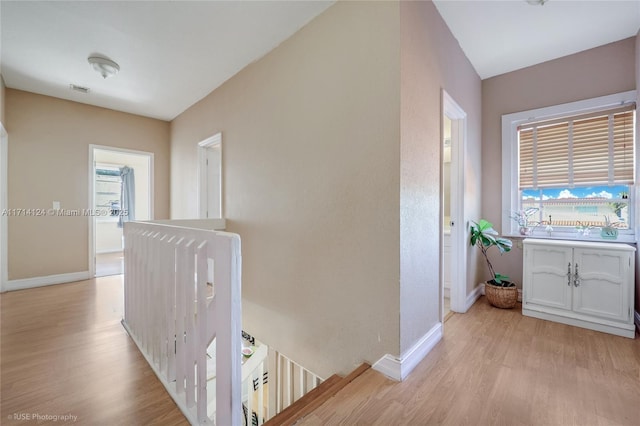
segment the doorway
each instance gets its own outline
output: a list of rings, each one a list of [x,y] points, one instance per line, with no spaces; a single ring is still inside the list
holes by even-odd
[[[443,118],[443,161],[442,168],[443,174],[442,178],[443,186],[442,198],[443,212],[443,233],[442,237],[443,243],[443,298],[444,296],[443,314],[444,320],[450,316],[451,310],[450,306],[451,288],[452,259],[451,246],[451,176],[451,130],[452,122],[450,118],[445,115]]]
[[[215,135],[202,141],[198,145],[199,167],[199,218],[206,219],[222,218],[222,139],[221,132]]]
[[[442,103],[441,174],[441,216],[442,220],[441,229],[441,320],[444,322],[452,312],[466,312],[467,276],[467,252],[464,208],[465,178],[464,173],[466,138],[466,114],[444,89],[442,95]]]
[[[93,213],[90,217],[89,269],[92,277],[123,274],[123,253],[124,245],[123,230],[124,222],[131,221],[151,220],[153,216],[152,188],[153,176],[153,154],[151,153],[91,145],[90,150],[90,203]]]

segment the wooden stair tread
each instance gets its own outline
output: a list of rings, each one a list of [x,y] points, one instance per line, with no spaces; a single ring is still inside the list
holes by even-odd
[[[276,416],[267,421],[264,425],[266,426],[279,425],[297,415],[300,410],[314,399],[324,392],[328,391],[333,385],[341,381],[342,377],[336,374],[334,374],[326,380],[303,396]]]
[[[284,425],[292,425],[301,418],[311,413],[335,395],[364,372],[371,367],[367,364],[362,364],[348,375],[343,378],[335,374],[288,407],[276,416],[265,423],[265,426]]]

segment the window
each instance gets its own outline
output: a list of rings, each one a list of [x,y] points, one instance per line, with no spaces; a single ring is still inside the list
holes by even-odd
[[[570,232],[575,234],[575,228],[601,227],[611,221],[622,233],[633,237],[636,168],[635,131],[635,91],[503,116],[503,199],[502,230],[505,234],[518,235],[518,224],[510,218],[513,212],[527,210],[531,213],[530,221],[544,226],[536,228],[537,234],[544,235],[545,225],[551,225],[556,236]]]
[[[582,228],[605,226],[607,219],[620,230],[629,229],[631,213],[628,196],[630,187],[626,185],[617,185],[615,186],[578,186],[571,188],[527,189],[521,190],[521,208],[525,210],[531,208],[533,212],[531,220],[539,224],[551,224],[554,228],[561,227],[575,227]]]
[[[95,184],[95,202],[96,216],[102,219],[109,216],[118,216],[120,209],[120,198],[122,181],[118,167],[105,165],[98,165],[96,169]]]

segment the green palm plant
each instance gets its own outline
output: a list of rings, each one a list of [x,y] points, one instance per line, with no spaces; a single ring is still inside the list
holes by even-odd
[[[509,281],[509,277],[495,272],[493,266],[488,257],[488,250],[495,245],[501,254],[511,251],[512,245],[512,241],[508,239],[500,237],[497,231],[493,228],[493,224],[481,218],[477,223],[473,221],[470,227],[470,245],[478,247],[485,259],[492,277],[489,283],[503,287],[510,287],[516,285]]]

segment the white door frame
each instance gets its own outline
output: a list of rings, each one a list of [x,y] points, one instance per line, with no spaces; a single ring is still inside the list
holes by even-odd
[[[2,123],[0,121],[0,292],[5,291],[5,287],[8,280],[8,241],[8,215],[3,214],[8,205],[8,135]]]
[[[149,157],[149,220],[153,220],[154,216],[154,153],[129,149],[101,145],[89,144],[89,209],[95,209],[95,175],[96,171],[95,164],[95,150],[101,150]],[[95,235],[96,217],[92,215],[88,216],[89,233],[88,250],[89,255],[88,264],[89,278],[95,277],[95,259],[96,255],[95,244]]]
[[[203,219],[207,219],[207,187],[206,183],[207,173],[207,159],[206,150],[215,147],[219,147],[221,162],[222,164],[222,135],[220,132],[198,143],[198,197],[198,206],[199,218]],[[219,217],[223,218],[223,211],[222,174],[222,167],[221,169],[219,186],[220,196],[220,211]]]
[[[465,157],[467,138],[467,116],[465,112],[443,88],[442,94],[441,143],[441,159],[444,152],[443,142],[444,117],[450,118],[451,122],[451,189],[450,193],[451,205],[451,258],[458,260],[451,269],[450,299],[451,311],[461,313],[466,312],[467,264],[468,251],[466,241],[465,216],[464,212],[465,176]],[[441,236],[440,240],[441,266],[440,278],[442,313],[444,312],[444,255],[444,245],[441,219]],[[443,185],[441,185],[441,218],[444,218],[443,193]],[[443,169],[441,165],[441,182],[443,177]]]

